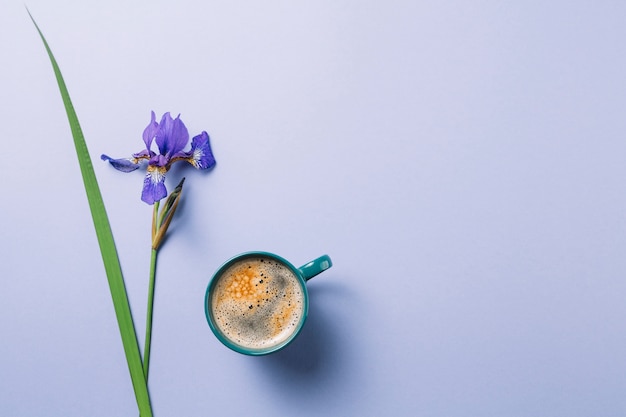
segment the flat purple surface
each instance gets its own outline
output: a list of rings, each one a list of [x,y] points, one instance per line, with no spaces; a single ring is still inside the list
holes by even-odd
[[[184,203],[159,256],[150,380],[155,416],[611,416],[626,415],[626,24],[626,3],[614,1],[493,2],[337,1],[293,2],[119,1],[93,2],[32,0],[27,3],[55,53],[77,110],[112,224],[141,342],[147,293],[151,208],[140,201],[143,172],[120,173],[99,159],[101,153],[123,156],[137,151],[150,111],[180,113],[190,132],[209,132],[218,166],[209,174],[174,165],[166,181],[170,190],[186,175]],[[0,224],[0,416],[137,416],[135,401],[68,126],[50,64],[22,1],[10,0],[0,15],[0,109],[3,114]],[[297,340],[284,351],[267,357],[247,357],[228,350],[213,336],[204,318],[203,299],[210,275],[229,257],[248,250],[271,251],[299,265],[328,252],[335,266],[310,281],[310,318]]]

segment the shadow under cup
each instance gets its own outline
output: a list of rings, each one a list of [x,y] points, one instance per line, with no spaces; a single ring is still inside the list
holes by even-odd
[[[205,313],[209,326],[215,335],[224,345],[237,352],[249,355],[263,355],[278,351],[288,345],[301,331],[308,314],[308,292],[306,286],[306,281],[332,266],[332,261],[326,254],[298,268],[280,256],[270,253],[257,251],[244,253],[230,259],[217,270],[209,283],[205,297]]]

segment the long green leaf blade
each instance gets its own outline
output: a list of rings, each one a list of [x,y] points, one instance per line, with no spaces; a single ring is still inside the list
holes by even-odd
[[[34,19],[28,12],[43,42],[53,68],[67,114],[77,154],[81,172],[87,196],[108,281],[124,349],[139,410],[142,417],[152,417],[152,411],[146,382],[144,378],[142,361],[128,298],[112,233],[91,160],[80,125],[58,65],[46,40]]]

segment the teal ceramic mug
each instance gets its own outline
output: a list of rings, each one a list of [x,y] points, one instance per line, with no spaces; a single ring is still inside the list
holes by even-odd
[[[224,345],[237,352],[249,355],[263,355],[278,351],[288,345],[301,331],[308,314],[308,296],[306,281],[332,266],[332,261],[326,254],[298,268],[280,256],[271,253],[258,251],[240,254],[227,261],[216,271],[208,285],[205,297],[205,314],[211,330]]]

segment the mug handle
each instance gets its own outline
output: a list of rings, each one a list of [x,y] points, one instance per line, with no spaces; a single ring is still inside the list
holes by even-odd
[[[324,255],[298,268],[299,272],[302,274],[303,278],[307,281],[313,277],[328,269],[332,266],[332,261],[328,255]]]

